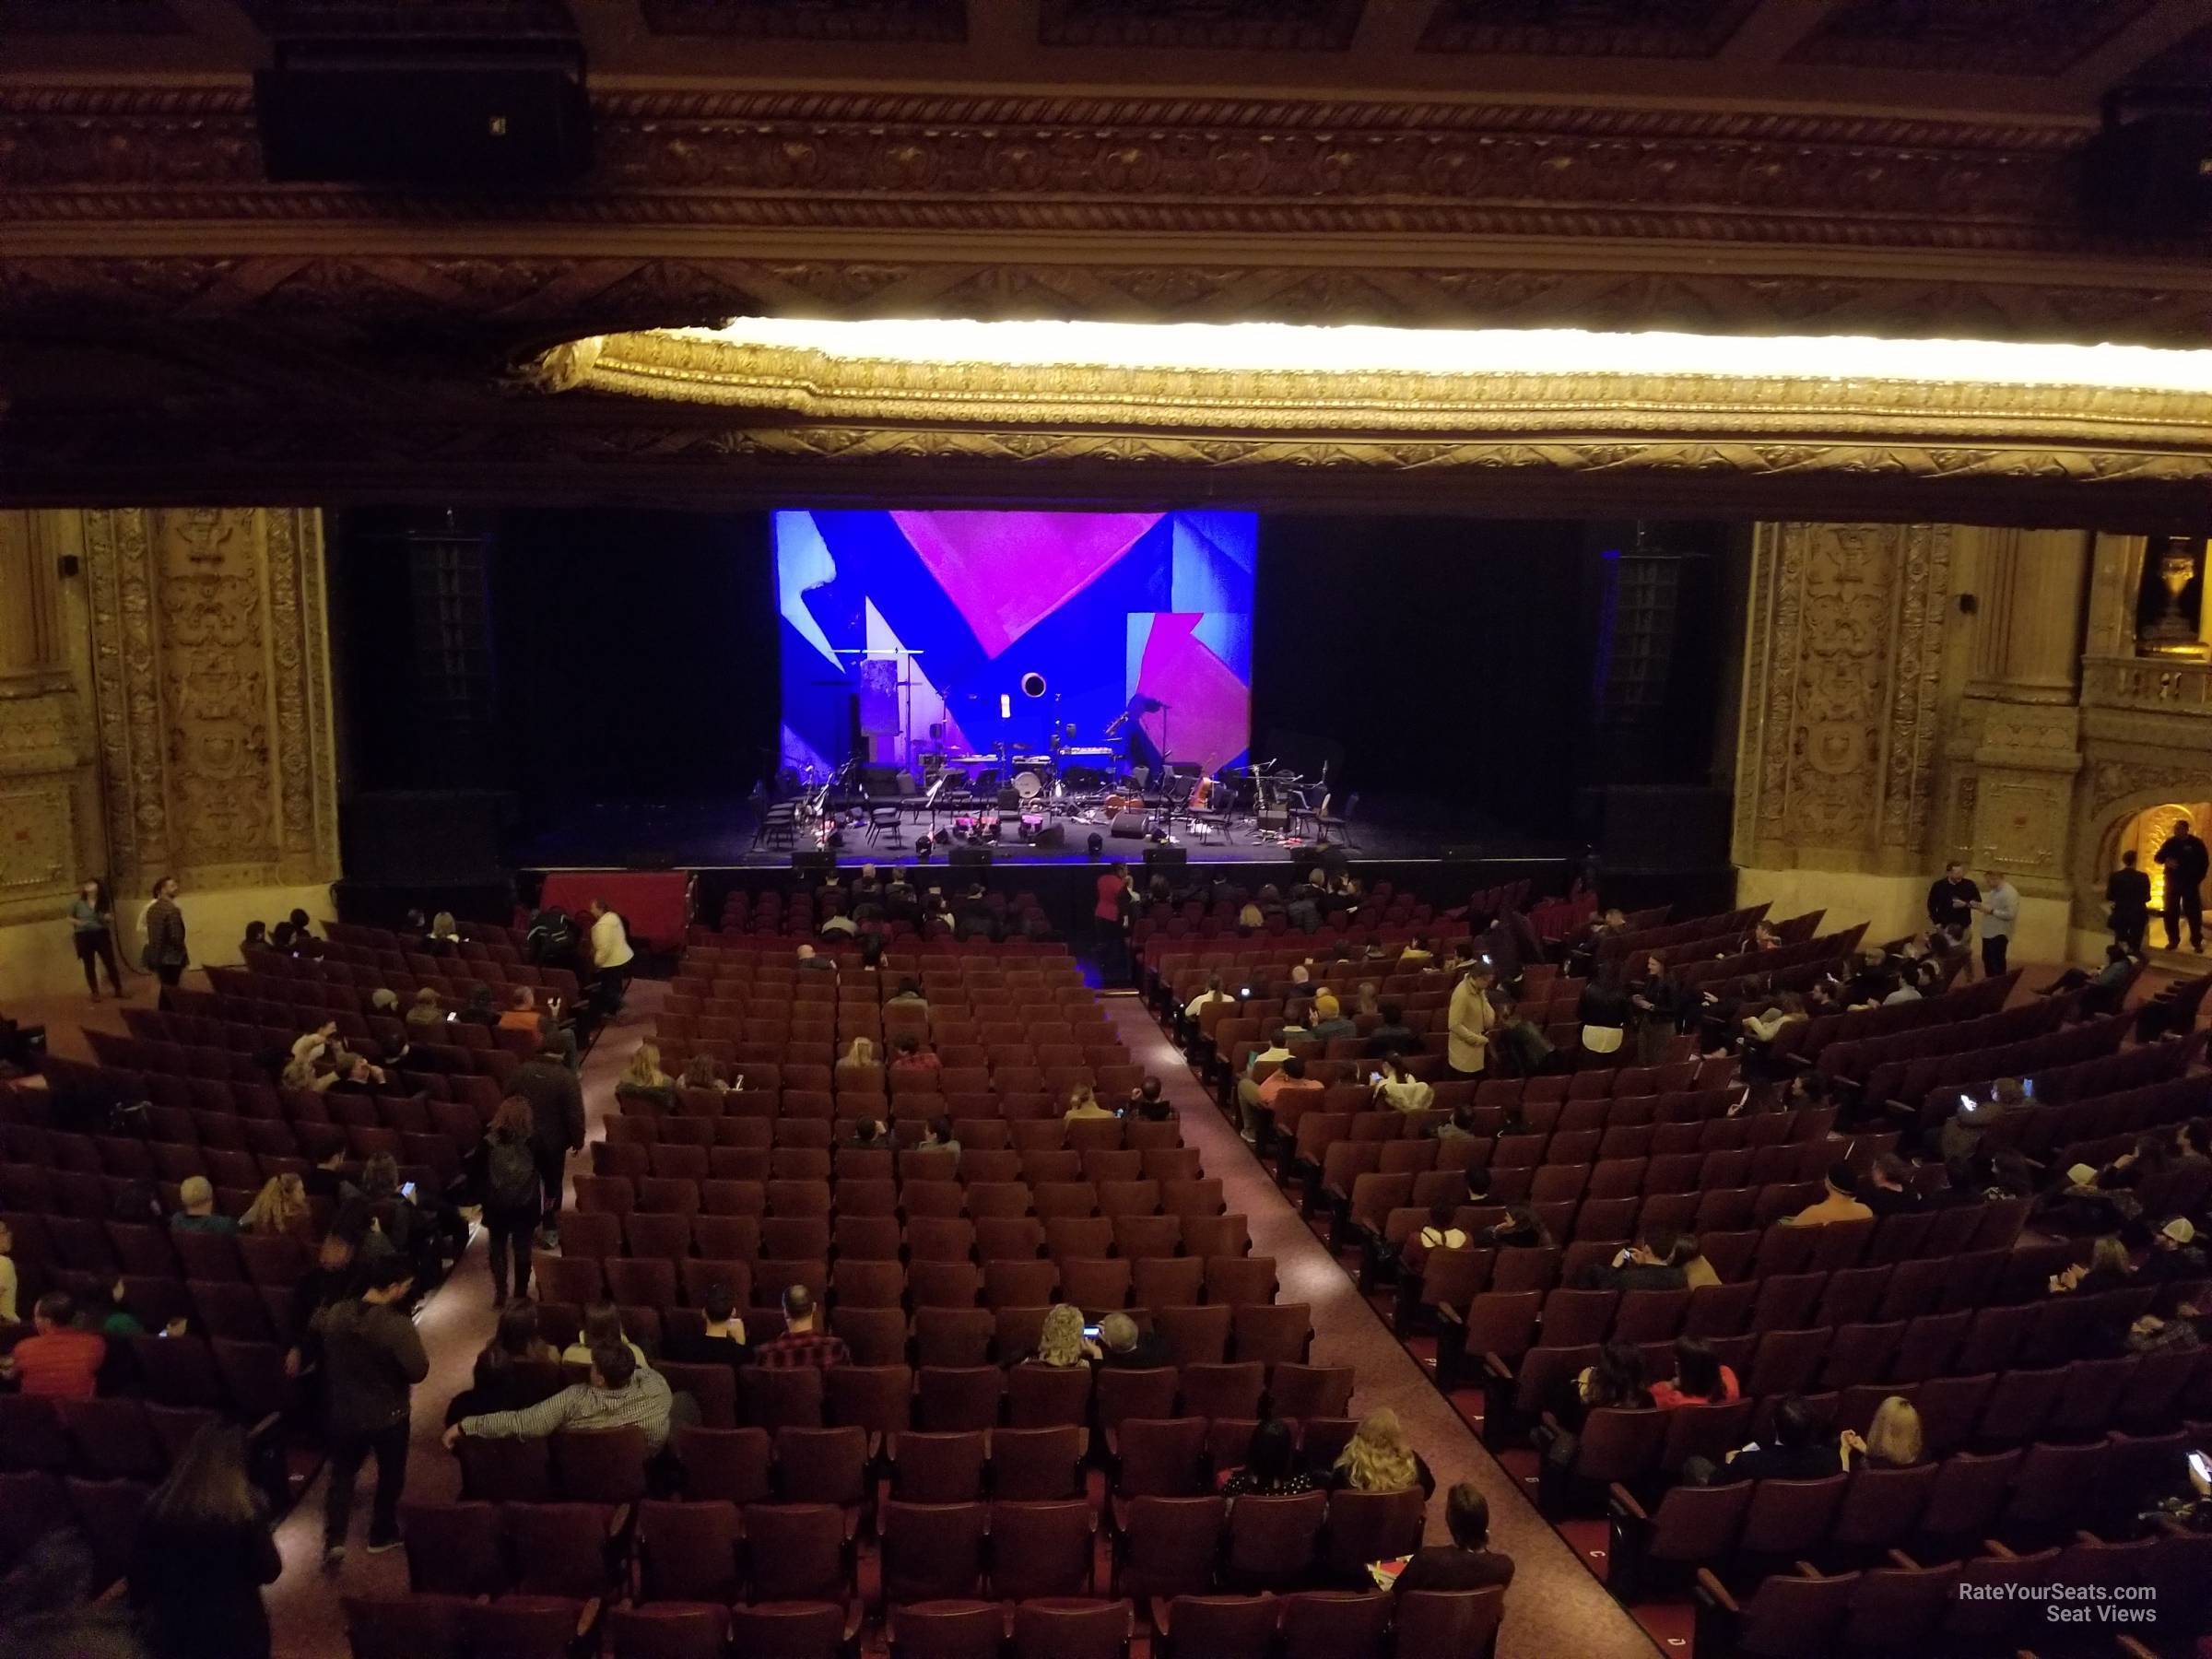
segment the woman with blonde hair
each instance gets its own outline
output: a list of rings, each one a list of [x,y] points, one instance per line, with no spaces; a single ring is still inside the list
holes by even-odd
[[[615,1086],[618,1103],[640,1100],[651,1110],[668,1111],[674,1109],[676,1082],[661,1066],[661,1056],[657,1044],[649,1040],[640,1043]]]
[[[317,1062],[326,1055],[327,1049],[316,1045],[296,1054],[285,1065],[280,1079],[281,1087],[289,1089],[314,1092],[327,1091],[338,1081],[338,1073],[334,1069],[318,1070]]]
[[[1037,1363],[1063,1369],[1101,1357],[1100,1348],[1085,1336],[1085,1318],[1080,1309],[1064,1302],[1050,1309],[1041,1326],[1036,1359]]]
[[[1425,1463],[1412,1448],[1395,1412],[1385,1406],[1371,1413],[1359,1423],[1358,1430],[1340,1453],[1333,1469],[1333,1483],[1339,1488],[1365,1491],[1394,1491],[1419,1486],[1425,1496],[1432,1495],[1436,1480]]]
[[[1067,1121],[1110,1118],[1114,1114],[1099,1102],[1093,1087],[1087,1083],[1077,1083],[1071,1087],[1068,1098],[1069,1104],[1063,1117]]]
[[[852,1041],[846,1052],[840,1059],[839,1065],[872,1065],[877,1063],[877,1048],[873,1041],[865,1036],[856,1036]]]
[[[312,1241],[312,1230],[311,1212],[303,1182],[298,1174],[288,1172],[266,1180],[241,1219],[241,1231],[270,1236],[289,1236],[304,1243]]]
[[[1864,1466],[1900,1468],[1916,1465],[1923,1460],[1924,1446],[1922,1419],[1913,1404],[1901,1395],[1887,1396],[1877,1408],[1865,1437],[1848,1429],[1841,1435],[1841,1464],[1847,1472]]]

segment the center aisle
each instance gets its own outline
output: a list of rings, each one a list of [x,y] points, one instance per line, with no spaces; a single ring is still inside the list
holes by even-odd
[[[1585,1659],[1650,1659],[1655,1645],[1630,1614],[1612,1599],[1435,1386],[1422,1367],[1396,1339],[1194,1077],[1187,1063],[1135,996],[1112,996],[1102,1003],[1135,1062],[1160,1078],[1179,1114],[1184,1143],[1199,1149],[1206,1175],[1221,1177],[1228,1207],[1249,1218],[1253,1253],[1276,1258],[1281,1301],[1310,1302],[1314,1334],[1312,1364],[1355,1367],[1357,1382],[1352,1409],[1357,1417],[1385,1406],[1394,1409],[1437,1478],[1438,1490],[1429,1511],[1429,1541],[1446,1542],[1442,1495],[1455,1482],[1472,1479],[1490,1500],[1492,1547],[1512,1557],[1517,1567],[1498,1649],[1499,1659],[1552,1659],[1569,1652]]]
[[[284,1575],[266,1592],[276,1659],[340,1659],[348,1653],[341,1595],[398,1594],[407,1590],[404,1550],[371,1557],[365,1547],[374,1465],[370,1462],[357,1483],[355,1523],[344,1571],[333,1577],[321,1571],[324,1477],[320,1477],[276,1530]],[[406,1500],[453,1501],[459,1498],[459,1464],[441,1444],[445,1406],[471,1381],[474,1359],[494,1332],[487,1245],[479,1230],[448,1280],[423,1306],[416,1321],[430,1362],[427,1381],[414,1391]],[[623,1015],[606,1030],[582,1070],[589,1141],[603,1137],[605,1118],[612,1112],[615,1082],[655,1018],[667,989],[664,982],[634,980]],[[571,1159],[571,1174],[589,1166]]]

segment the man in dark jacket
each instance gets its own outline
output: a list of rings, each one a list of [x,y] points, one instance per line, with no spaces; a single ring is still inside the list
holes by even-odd
[[[1653,1228],[1631,1247],[1618,1253],[1612,1264],[1594,1264],[1577,1276],[1577,1284],[1585,1288],[1625,1290],[1675,1290],[1688,1288],[1686,1270],[1677,1260],[1680,1237],[1672,1228]]]
[[[329,1470],[325,1509],[325,1571],[336,1571],[344,1563],[357,1476],[364,1460],[373,1453],[378,1468],[368,1549],[373,1555],[400,1547],[397,1510],[405,1487],[409,1440],[411,1387],[427,1378],[428,1358],[406,1307],[414,1275],[406,1258],[394,1256],[363,1267],[359,1295],[335,1305],[324,1318],[322,1336],[326,1398]]]
[[[566,1064],[560,1048],[549,1040],[537,1056],[517,1067],[508,1083],[509,1091],[528,1100],[532,1112],[532,1146],[544,1190],[541,1237],[557,1238],[568,1154],[584,1145],[585,1116],[579,1079]]]
[[[144,964],[165,987],[176,987],[189,960],[184,921],[177,902],[178,884],[174,877],[163,877],[155,883],[144,923]]]
[[[1134,1320],[1124,1313],[1110,1313],[1100,1323],[1100,1342],[1102,1364],[1111,1369],[1135,1370],[1158,1369],[1175,1364],[1168,1345],[1157,1331],[1141,1332]]]
[[[1842,1472],[1840,1449],[1833,1436],[1823,1436],[1819,1419],[1801,1397],[1786,1394],[1777,1406],[1768,1442],[1754,1442],[1732,1453],[1711,1475],[1707,1485],[1724,1485],[1748,1479],[1811,1479]],[[1686,1477],[1691,1465],[1685,1464]]]
[[[2116,941],[2127,947],[2131,955],[2141,955],[2147,928],[2150,885],[2148,876],[2137,867],[2137,853],[2131,849],[2122,854],[2122,867],[2109,875],[2105,896],[2110,909],[2109,924]]]
[[[1926,898],[1926,912],[1933,926],[1957,931],[1971,929],[1973,905],[1982,898],[1979,888],[1964,872],[1962,865],[1954,861],[1947,865],[1943,877],[1932,884]]]
[[[1487,1500],[1472,1481],[1453,1485],[1447,1496],[1446,1518],[1452,1540],[1451,1545],[1426,1547],[1417,1551],[1394,1583],[1397,1591],[1470,1591],[1511,1585],[1515,1566],[1511,1557],[1490,1549],[1488,1542],[1489,1516]]]
[[[2182,819],[2152,856],[2165,871],[2164,916],[2168,950],[2179,949],[2181,921],[2186,919],[2193,951],[2203,953],[2201,888],[2212,865],[2206,843],[2193,832],[2189,820]]]

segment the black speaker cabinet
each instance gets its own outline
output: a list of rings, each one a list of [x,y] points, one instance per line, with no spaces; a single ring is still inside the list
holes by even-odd
[[[1180,845],[1153,845],[1145,849],[1144,863],[1147,871],[1179,871],[1186,869],[1189,862],[1187,847]]]
[[[822,848],[804,851],[795,851],[791,853],[791,868],[794,871],[825,874],[837,868],[837,855],[833,849]]]
[[[1142,811],[1124,811],[1115,814],[1110,827],[1110,833],[1113,838],[1142,840],[1146,834],[1147,818]]]
[[[1066,831],[1064,823],[1054,822],[1044,826],[1036,832],[1031,844],[1041,850],[1064,848],[1066,843]]]
[[[949,851],[949,864],[953,868],[988,869],[993,862],[993,850],[987,846],[954,844]]]

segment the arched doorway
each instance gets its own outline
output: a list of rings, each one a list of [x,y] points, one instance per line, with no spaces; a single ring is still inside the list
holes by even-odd
[[[2154,917],[2162,912],[2165,894],[2165,871],[2152,857],[2180,820],[2188,819],[2201,836],[2212,823],[2212,804],[2201,801],[2191,803],[2166,803],[2146,807],[2120,824],[2112,858],[2116,866],[2120,855],[2131,850],[2136,852],[2138,866],[2148,875],[2151,885],[2151,911]]]

